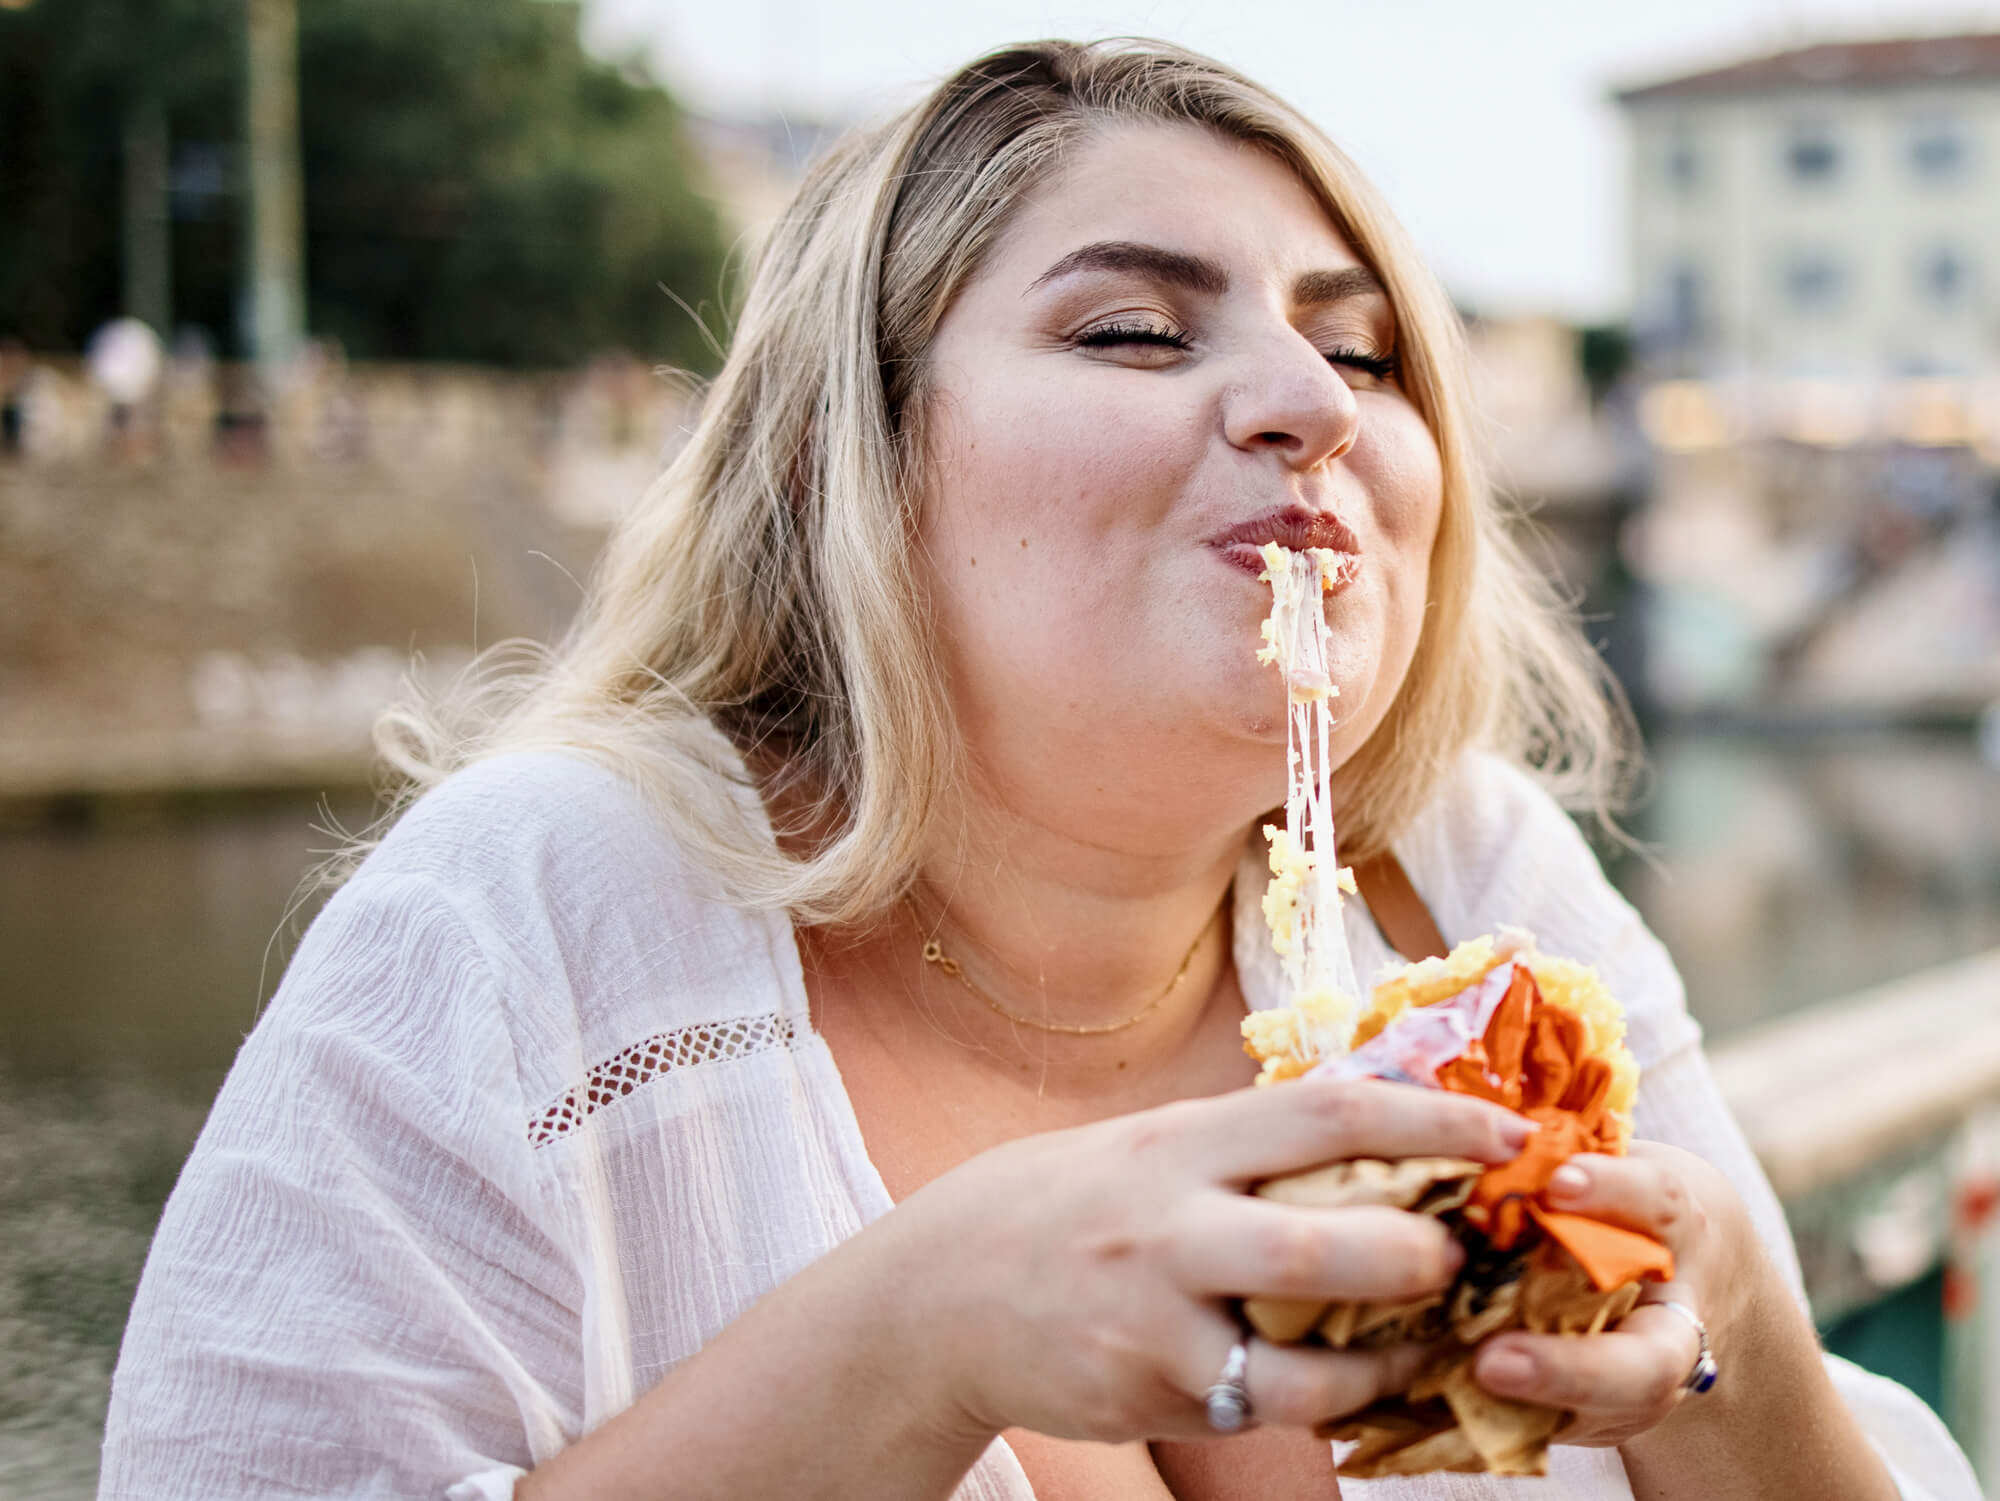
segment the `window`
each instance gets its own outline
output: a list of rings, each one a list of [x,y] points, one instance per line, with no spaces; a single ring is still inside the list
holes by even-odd
[[[1964,136],[1952,121],[1932,120],[1918,123],[1910,138],[1910,164],[1917,177],[1930,180],[1944,180],[1958,176],[1963,170],[1968,152]]]
[[[1785,266],[1783,276],[1785,292],[1794,310],[1803,313],[1821,313],[1829,311],[1838,304],[1843,289],[1844,275],[1840,264],[1829,256],[1818,254],[1802,254],[1793,257]]]
[[[1802,183],[1828,183],[1837,175],[1840,164],[1840,152],[1837,144],[1825,128],[1816,126],[1802,126],[1795,129],[1787,153],[1787,163],[1792,179]]]
[[[1921,259],[1919,270],[1919,283],[1924,296],[1937,306],[1954,306],[1963,298],[1970,281],[1970,268],[1964,259],[1951,247],[1937,247]]]
[[[235,147],[227,145],[180,143],[175,146],[168,173],[169,210],[174,220],[191,221],[217,220],[226,216],[228,199],[235,193],[238,173]]]
[[[1682,194],[1690,193],[1698,185],[1701,167],[1700,156],[1692,140],[1686,134],[1679,134],[1669,142],[1664,160],[1665,175],[1668,182]]]

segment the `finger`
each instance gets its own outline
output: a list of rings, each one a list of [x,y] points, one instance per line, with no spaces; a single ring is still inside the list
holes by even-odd
[[[1638,1157],[1622,1158],[1580,1153],[1557,1170],[1549,1183],[1550,1204],[1653,1236],[1675,1250],[1701,1238],[1705,1217],[1697,1199],[1673,1162]]]
[[[1655,1420],[1674,1405],[1698,1353],[1698,1342],[1687,1324],[1669,1312],[1637,1308],[1613,1332],[1581,1338],[1546,1335],[1512,1334],[1490,1338],[1481,1348],[1474,1363],[1475,1380],[1496,1395],[1574,1409],[1582,1421],[1594,1420],[1620,1426]]]
[[[1200,1126],[1179,1143],[1191,1167],[1213,1181],[1243,1184],[1336,1160],[1363,1157],[1457,1156],[1495,1164],[1516,1157],[1534,1125],[1501,1107],[1465,1096],[1380,1081],[1345,1081],[1308,1077],[1271,1087],[1246,1089],[1199,1103]]]
[[[1353,1412],[1386,1395],[1407,1389],[1432,1352],[1423,1346],[1406,1344],[1375,1351],[1334,1352],[1316,1348],[1275,1346],[1253,1336],[1246,1339],[1247,1358],[1244,1381],[1252,1424],[1308,1427]],[[1234,1341],[1245,1337],[1218,1315],[1219,1330],[1189,1344],[1190,1360],[1176,1375],[1176,1383],[1196,1404],[1184,1431],[1190,1436],[1215,1436],[1206,1419],[1205,1393],[1222,1371]]]
[[[1219,1194],[1199,1200],[1186,1229],[1171,1238],[1176,1275],[1190,1291],[1210,1296],[1387,1301],[1419,1296],[1446,1288],[1464,1259],[1464,1252],[1436,1219],[1378,1206],[1324,1210],[1296,1208],[1246,1196]]]
[[[1258,1341],[1253,1344],[1251,1397],[1253,1413],[1266,1424],[1310,1427],[1350,1414],[1387,1395],[1406,1391],[1433,1352],[1423,1345],[1403,1344],[1376,1351],[1331,1351],[1303,1346],[1277,1346]]]

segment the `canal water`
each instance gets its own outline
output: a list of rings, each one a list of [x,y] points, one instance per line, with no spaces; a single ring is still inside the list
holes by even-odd
[[[301,876],[329,842],[311,801],[0,835],[0,1240],[0,1495],[16,1501],[78,1501],[93,1494],[99,1429],[122,1322],[155,1219],[233,1054],[280,973],[310,908],[291,913]],[[1969,738],[1891,736],[1831,741],[1673,740],[1656,747],[1654,795],[1633,823],[1651,854],[1615,856],[1612,872],[1679,959],[1695,1011],[1715,1038],[1810,1003],[2000,944],[2000,773],[1980,759]],[[351,824],[366,808],[333,809]]]

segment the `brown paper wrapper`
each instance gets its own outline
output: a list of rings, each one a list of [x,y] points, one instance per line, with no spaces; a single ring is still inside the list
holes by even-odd
[[[1503,1399],[1483,1390],[1471,1375],[1477,1345],[1491,1334],[1512,1329],[1571,1335],[1598,1333],[1632,1308],[1640,1291],[1636,1281],[1602,1292],[1561,1244],[1532,1231],[1507,1251],[1497,1251],[1461,1223],[1458,1227],[1469,1256],[1452,1286],[1440,1294],[1401,1303],[1318,1303],[1264,1299],[1246,1300],[1244,1314],[1260,1336],[1281,1344],[1317,1340],[1335,1348],[1377,1348],[1406,1341],[1435,1342],[1436,1352],[1409,1390],[1318,1428],[1319,1436],[1358,1445],[1337,1468],[1342,1477],[1374,1478],[1448,1471],[1513,1475],[1546,1474],[1548,1445],[1570,1414],[1561,1409]],[[1393,1163],[1358,1159],[1267,1182],[1255,1192],[1274,1201],[1319,1208],[1379,1205],[1457,1219],[1483,1169],[1481,1164],[1461,1159],[1423,1158]]]
[[[1420,1474],[1439,1470],[1510,1475],[1546,1475],[1548,1445],[1571,1415],[1566,1410],[1497,1397],[1478,1385],[1472,1370],[1478,1341],[1504,1328],[1570,1335],[1597,1334],[1635,1306],[1641,1289],[1636,1282],[1601,1293],[1561,1247],[1547,1241],[1530,1256],[1523,1274],[1494,1300],[1490,1318],[1456,1321],[1438,1351],[1404,1396],[1386,1399],[1316,1430],[1320,1437],[1359,1445],[1338,1466],[1339,1475],[1361,1478]]]
[[[1584,967],[1531,955],[1519,960],[1481,1035],[1436,1071],[1437,1088],[1494,1102],[1529,1118],[1539,1127],[1514,1159],[1488,1168],[1460,1159],[1342,1162],[1264,1184],[1255,1191],[1275,1201],[1326,1209],[1373,1203],[1442,1218],[1468,1255],[1451,1288],[1430,1297],[1397,1303],[1341,1304],[1259,1299],[1245,1303],[1245,1316],[1260,1335],[1275,1342],[1318,1341],[1336,1348],[1375,1348],[1408,1341],[1432,1345],[1431,1358],[1409,1390],[1321,1428],[1322,1436],[1356,1444],[1338,1473],[1364,1478],[1448,1470],[1510,1474],[1545,1474],[1548,1444],[1569,1415],[1561,1410],[1499,1399],[1478,1387],[1471,1370],[1477,1344],[1503,1330],[1579,1335],[1600,1331],[1635,1305],[1641,1278],[1671,1279],[1673,1256],[1659,1240],[1583,1215],[1558,1211],[1547,1199],[1552,1176],[1573,1154],[1625,1151],[1638,1068],[1622,1044],[1623,1020],[1594,972]],[[1357,1043],[1377,1034],[1405,1007],[1448,1000],[1493,966],[1492,939],[1461,945],[1447,961],[1427,960],[1375,990],[1374,1008],[1356,1032]],[[1246,1047],[1274,1079],[1308,1071],[1313,1062],[1281,1051],[1292,1031],[1245,1023]]]
[[[1293,1206],[1324,1209],[1379,1206],[1439,1215],[1464,1204],[1484,1166],[1472,1160],[1438,1157],[1386,1161],[1367,1159],[1339,1162],[1260,1184],[1256,1195]],[[1308,1337],[1331,1316],[1335,1323],[1320,1336],[1337,1349],[1357,1344],[1369,1348],[1413,1337],[1402,1331],[1423,1326],[1428,1310],[1443,1303],[1442,1296],[1400,1304],[1334,1304],[1272,1299],[1249,1299],[1243,1307],[1247,1319],[1258,1333],[1273,1343],[1296,1343]]]

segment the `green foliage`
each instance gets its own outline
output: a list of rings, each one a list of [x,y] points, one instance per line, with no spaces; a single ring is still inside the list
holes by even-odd
[[[360,357],[463,359],[509,364],[565,364],[611,346],[700,370],[712,364],[693,321],[660,286],[714,316],[720,282],[723,238],[675,103],[661,88],[581,52],[575,6],[524,0],[298,0],[309,327]],[[0,334],[17,333],[37,346],[75,346],[117,309],[122,102],[143,87],[160,92],[175,143],[174,272],[177,319],[233,334],[242,278],[242,0],[42,0],[22,11],[0,10],[0,197],[23,212],[0,215]]]
[[[76,348],[92,328],[120,310],[119,217],[123,131],[127,103],[145,89],[154,92],[173,120],[201,140],[228,140],[236,135],[237,9],[219,0],[39,0],[22,10],[0,10],[0,336],[14,335],[39,348]]]

